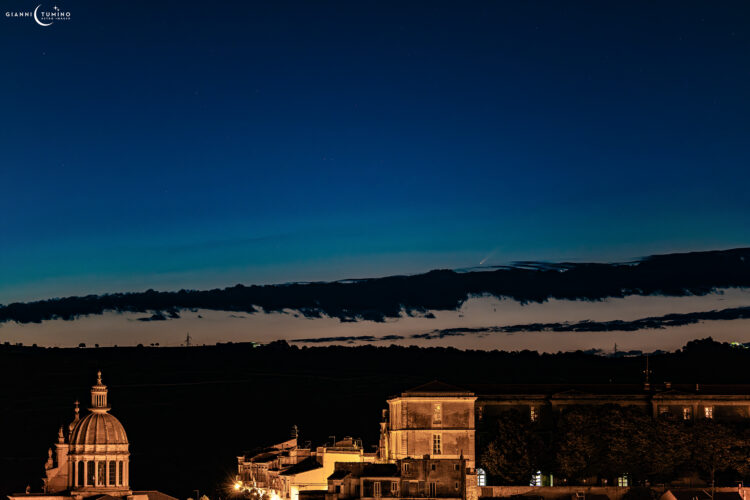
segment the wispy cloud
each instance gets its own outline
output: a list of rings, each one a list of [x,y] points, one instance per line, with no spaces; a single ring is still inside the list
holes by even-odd
[[[535,323],[467,328],[455,328],[437,329],[405,336],[398,335],[374,336],[349,336],[308,338],[291,340],[297,343],[377,342],[410,339],[432,340],[458,336],[538,332],[633,332],[641,330],[658,329],[683,326],[697,323],[701,321],[712,321],[746,319],[750,319],[750,306],[729,309],[666,315],[645,318],[629,321],[624,320]]]

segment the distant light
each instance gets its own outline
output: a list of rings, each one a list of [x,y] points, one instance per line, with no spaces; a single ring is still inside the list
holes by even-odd
[[[236,490],[240,490],[241,486],[242,488],[242,483],[240,482],[236,482],[234,485],[234,489]]]

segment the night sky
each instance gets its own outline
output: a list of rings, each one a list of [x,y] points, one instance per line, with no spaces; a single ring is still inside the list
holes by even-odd
[[[0,97],[0,303],[88,293],[365,277],[534,259],[616,260],[663,252],[729,248],[750,245],[750,147],[750,4],[743,2],[558,2],[501,1],[463,2],[281,2],[57,2],[72,18],[46,27],[4,13],[35,8],[28,0],[3,2]]]

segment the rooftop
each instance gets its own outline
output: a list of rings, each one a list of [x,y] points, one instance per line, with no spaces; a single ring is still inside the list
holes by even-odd
[[[316,457],[308,457],[284,470],[280,475],[288,476],[310,471],[315,469],[322,468],[322,466],[316,459]]]

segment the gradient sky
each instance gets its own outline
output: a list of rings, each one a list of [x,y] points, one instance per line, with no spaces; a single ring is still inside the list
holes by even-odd
[[[743,2],[542,2],[516,1],[452,2],[284,2],[56,2],[72,19],[44,28],[27,19],[7,18],[5,11],[34,10],[31,0],[6,0],[0,22],[0,303],[83,293],[344,278],[418,272],[437,267],[457,268],[523,259],[627,259],[651,253],[750,246],[750,147],[750,4]]]

